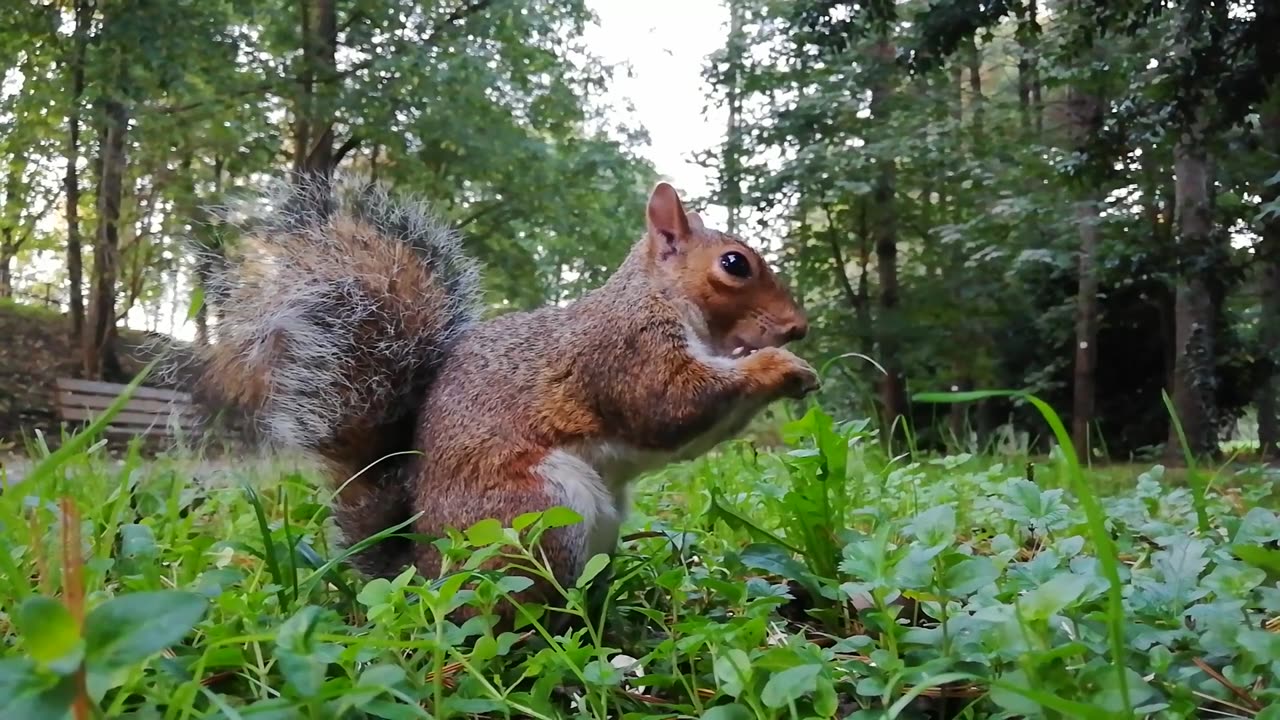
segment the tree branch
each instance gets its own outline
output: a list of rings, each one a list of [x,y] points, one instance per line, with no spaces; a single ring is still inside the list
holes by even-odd
[[[489,204],[473,212],[463,219],[454,224],[455,229],[459,230],[487,215],[488,215],[509,203],[505,200],[501,200]]]
[[[354,134],[349,138],[340,146],[336,150],[333,157],[332,163],[335,168],[348,154],[358,148],[364,139],[359,134]]]
[[[429,45],[434,43],[439,35],[450,25],[466,19],[486,9],[492,4],[493,0],[476,0],[472,3],[461,5],[441,21],[433,26],[430,34],[424,39],[423,43]]]
[[[347,18],[345,22],[340,25],[336,30],[336,35],[341,35],[348,31],[354,24],[365,17],[365,13],[361,10],[356,10]]]
[[[823,210],[827,220],[827,227],[825,231],[835,265],[837,279],[841,286],[851,307],[856,310],[860,305],[859,299],[847,275],[844,257],[836,237],[836,227],[829,206],[824,205]]]

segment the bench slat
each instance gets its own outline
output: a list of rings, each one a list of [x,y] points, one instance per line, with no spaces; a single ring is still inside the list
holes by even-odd
[[[142,400],[130,399],[124,407],[124,411],[132,412],[168,414],[177,413],[185,415],[193,414],[197,412],[193,406],[156,400]],[[104,410],[111,406],[115,401],[114,397],[91,395],[82,395],[64,391],[59,393],[57,399],[60,407],[71,407]]]
[[[56,384],[59,389],[92,395],[118,397],[128,386],[116,384],[70,378],[57,378]],[[136,388],[130,399],[147,399],[188,403],[192,401],[192,396],[188,393],[143,386]]]
[[[171,437],[175,436],[174,430],[166,426],[147,426],[125,425],[109,425],[102,432],[113,435],[144,436],[150,436]],[[183,432],[189,432],[189,429],[183,429]]]
[[[144,426],[160,427],[168,424],[175,418],[178,425],[185,428],[197,427],[198,423],[193,417],[180,415],[172,416],[165,414],[129,412],[121,412],[113,417],[109,425],[121,425],[134,424]],[[71,407],[63,410],[61,414],[64,420],[91,421],[100,417],[103,413],[98,410]]]

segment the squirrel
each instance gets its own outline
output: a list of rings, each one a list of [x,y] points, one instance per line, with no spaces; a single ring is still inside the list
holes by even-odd
[[[613,556],[628,505],[627,486],[637,475],[675,461],[693,459],[738,433],[763,407],[780,398],[802,398],[820,387],[814,368],[783,346],[807,335],[807,316],[762,257],[740,238],[707,227],[666,181],[655,184],[648,198],[643,232],[608,281],[569,304],[483,317],[479,266],[463,251],[459,233],[442,222],[423,201],[359,177],[339,176],[329,180],[294,178],[264,216],[254,219],[211,280],[220,296],[217,338],[204,349],[203,381],[248,415],[271,443],[300,450],[318,459],[338,487],[333,512],[344,541],[352,544],[422,513],[411,530],[434,538],[490,518],[508,524],[524,513],[566,505],[582,522],[547,530],[538,543],[558,584],[571,588],[587,560],[599,552]],[[438,547],[394,535],[353,555],[349,561],[367,577],[391,577],[411,565],[430,580],[442,570]],[[521,602],[551,602],[553,585],[533,577],[535,583],[514,597]],[[500,603],[499,615],[509,620],[512,608]]]

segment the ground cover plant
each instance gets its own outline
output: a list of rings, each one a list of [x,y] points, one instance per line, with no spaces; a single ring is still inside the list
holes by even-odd
[[[485,576],[473,590],[462,586],[479,559],[500,551],[535,569],[537,558],[511,543],[516,533],[485,522],[446,540],[456,574],[427,583],[412,573],[368,583],[346,568],[330,536],[325,495],[302,466],[288,462],[236,463],[196,478],[191,455],[177,452],[146,460],[136,449],[112,463],[89,435],[73,439],[0,498],[0,718],[298,718],[588,717],[597,718],[1182,718],[1203,717],[1280,718],[1280,530],[1269,476],[1260,467],[1172,473],[1151,465],[1097,492],[1092,471],[1077,466],[1068,441],[1051,457],[915,456],[885,448],[870,423],[838,421],[816,406],[785,423],[779,448],[737,442],[704,459],[644,479],[615,564],[590,563],[600,593],[565,587],[566,605],[584,621],[563,636],[552,635],[536,611],[514,632],[493,635],[482,618],[454,625],[444,615],[464,603],[486,607],[524,582],[512,576]],[[571,513],[554,511],[515,522],[526,532],[575,520]]]

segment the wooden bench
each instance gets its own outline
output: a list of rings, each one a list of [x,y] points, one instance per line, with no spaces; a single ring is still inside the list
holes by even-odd
[[[135,390],[125,406],[111,420],[104,431],[117,435],[174,437],[179,435],[192,436],[200,426],[200,415],[189,393],[142,386]],[[100,417],[126,389],[125,385],[58,377],[56,381],[56,405],[60,420],[87,424]]]

